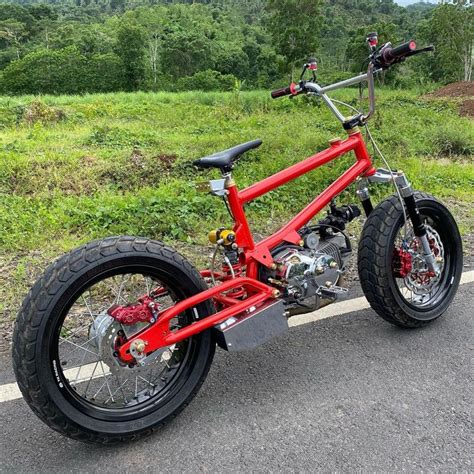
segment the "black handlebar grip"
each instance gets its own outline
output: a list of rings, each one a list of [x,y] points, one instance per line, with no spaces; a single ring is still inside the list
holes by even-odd
[[[283,97],[288,95],[292,95],[292,91],[291,86],[289,86],[287,87],[275,90],[271,92],[271,97],[274,99],[281,97]]]
[[[409,53],[411,53],[416,50],[416,42],[412,40],[394,48],[387,48],[382,52],[382,56],[385,63],[390,63],[397,59],[401,58],[405,56]]]

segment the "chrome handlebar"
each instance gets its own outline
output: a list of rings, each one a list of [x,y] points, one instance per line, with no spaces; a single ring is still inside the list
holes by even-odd
[[[368,67],[367,73],[323,87],[316,83],[307,81],[304,85],[304,90],[322,98],[325,103],[341,123],[345,122],[346,118],[339,110],[327,94],[327,92],[347,87],[364,82],[368,82],[369,104],[369,110],[366,115],[362,115],[361,120],[366,121],[372,116],[375,111],[375,92],[374,75],[379,73],[382,69],[375,69],[371,62]]]

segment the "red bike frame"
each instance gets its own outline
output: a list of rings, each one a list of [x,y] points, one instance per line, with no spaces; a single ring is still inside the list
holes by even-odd
[[[301,237],[298,231],[305,225],[338,195],[359,177],[374,175],[375,170],[360,131],[355,130],[344,140],[332,140],[329,148],[316,154],[240,191],[231,178],[226,181],[228,203],[235,220],[234,229],[237,245],[242,251],[240,255],[241,265],[245,267],[245,277],[237,276],[233,278],[215,276],[220,284],[182,301],[159,314],[156,322],[126,342],[119,348],[120,358],[126,362],[134,361],[129,347],[137,337],[146,343],[146,353],[169,346],[212,327],[228,318],[279,296],[279,290],[258,281],[258,265],[270,267],[274,263],[270,251],[282,242],[300,244]],[[319,167],[351,151],[354,152],[356,160],[345,172],[284,226],[275,233],[256,244],[246,218],[244,207],[246,203]],[[219,311],[176,331],[171,331],[169,327],[170,321],[179,314],[190,309],[210,299]],[[210,276],[210,270],[201,272],[203,276]]]

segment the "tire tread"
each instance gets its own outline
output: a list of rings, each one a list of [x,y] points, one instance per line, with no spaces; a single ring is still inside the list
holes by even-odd
[[[175,417],[190,403],[204,382],[211,365],[214,348],[211,352],[209,359],[200,379],[184,403],[160,423],[129,435],[114,436],[86,430],[65,416],[47,394],[42,391],[35,362],[39,326],[46,317],[52,298],[79,272],[89,265],[103,258],[119,254],[145,253],[169,262],[180,267],[196,281],[201,281],[203,291],[206,286],[197,270],[187,259],[175,250],[161,242],[139,237],[124,236],[92,241],[59,258],[47,268],[43,275],[30,290],[21,307],[14,328],[12,353],[14,370],[20,390],[25,400],[37,416],[52,428],[74,439],[91,443],[112,444],[136,440],[149,435]]]
[[[391,231],[399,219],[402,212],[402,206],[397,195],[393,195],[383,201],[371,212],[364,226],[358,248],[358,268],[360,282],[364,293],[369,303],[379,316],[388,322],[402,328],[417,328],[425,326],[432,321],[417,320],[406,314],[396,301],[390,288],[385,260],[389,248],[392,244],[390,240]],[[425,199],[436,201],[434,197],[427,193],[415,192],[415,200]]]

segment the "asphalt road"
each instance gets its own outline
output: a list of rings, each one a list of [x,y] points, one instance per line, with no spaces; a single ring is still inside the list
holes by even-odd
[[[118,472],[129,471],[188,472],[205,471],[218,472],[331,471],[348,472],[439,471],[472,472],[473,451],[472,408],[473,378],[472,361],[474,282],[461,286],[455,301],[444,317],[423,330],[404,331],[389,325],[367,309],[293,327],[287,335],[252,352],[231,355],[219,350],[208,378],[196,399],[178,418],[152,437],[131,444],[108,448],[87,445],[64,438],[41,423],[20,398],[0,403],[1,442],[0,451],[0,472]],[[14,381],[9,359],[5,354],[0,359],[0,385]]]

